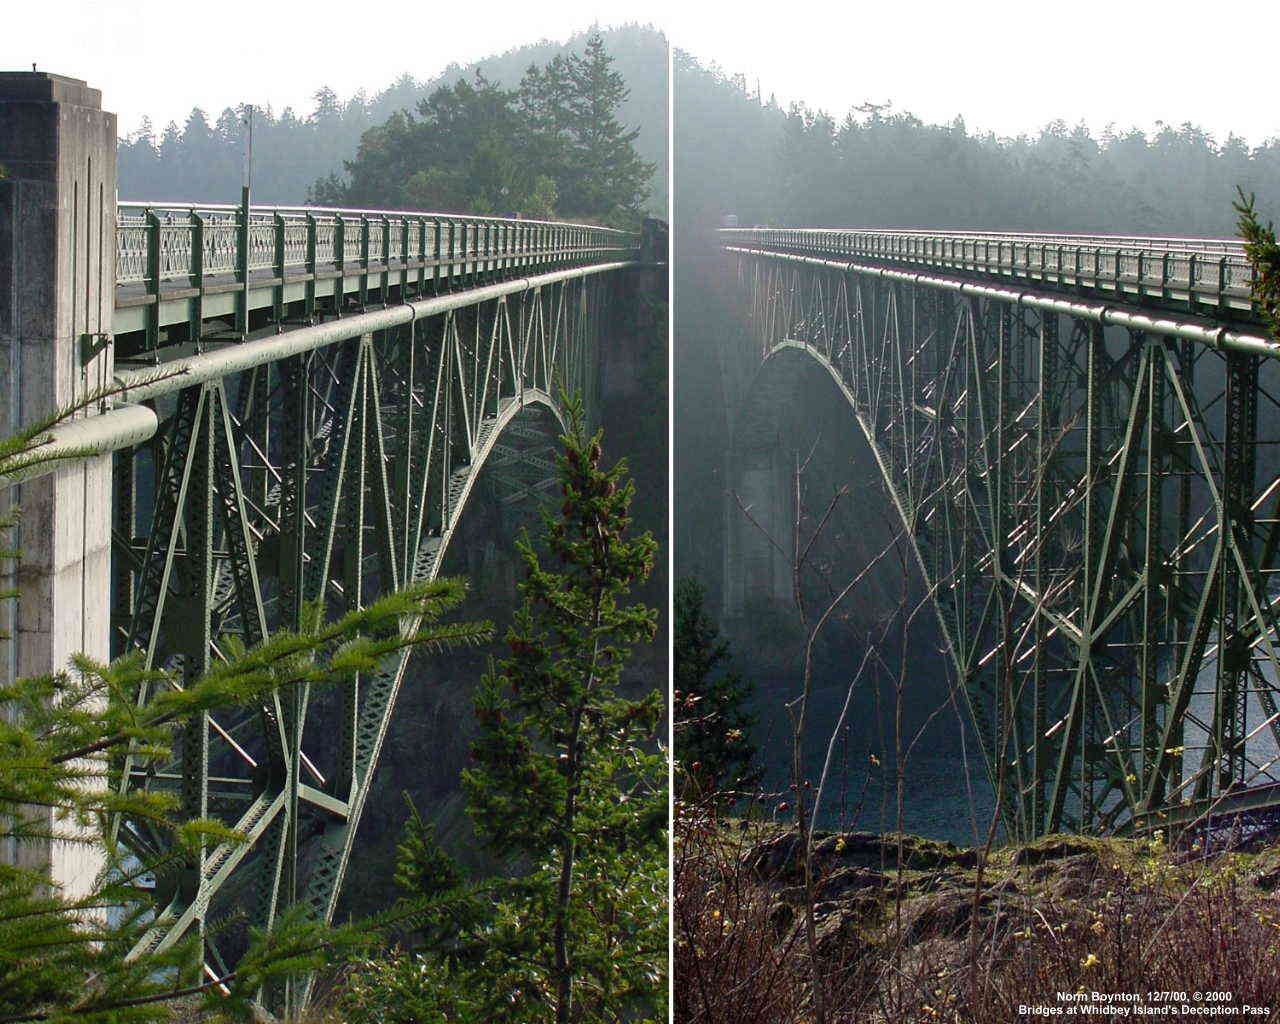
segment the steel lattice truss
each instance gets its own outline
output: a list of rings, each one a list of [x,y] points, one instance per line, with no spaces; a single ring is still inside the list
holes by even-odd
[[[814,361],[829,373],[872,451],[925,578],[1011,834],[1027,837],[1058,830],[1115,831],[1182,823],[1206,814],[1280,806],[1277,594],[1270,578],[1280,570],[1280,363],[1264,338],[1063,300],[1052,293],[1014,293],[927,275],[742,248],[729,232],[751,325],[736,359],[747,370],[735,440],[745,444],[759,405],[778,401],[778,373],[796,362]]]
[[[259,310],[260,330],[221,347],[171,345],[153,329],[137,336],[141,352],[158,352],[158,371],[186,367],[197,382],[176,378],[148,386],[157,370],[124,371],[117,380],[140,382],[125,397],[151,405],[162,424],[152,441],[116,451],[114,475],[113,651],[141,650],[148,666],[169,668],[178,686],[221,658],[228,636],[253,644],[275,629],[297,627],[305,602],[321,601],[331,616],[361,606],[407,580],[434,579],[482,467],[493,456],[497,493],[513,500],[540,492],[554,472],[548,440],[561,428],[560,394],[581,394],[589,417],[596,406],[602,331],[625,290],[619,257],[635,259],[635,237],[611,233],[608,246],[584,252],[586,232],[560,231],[565,248],[520,249],[511,242],[524,227],[491,234],[501,249],[447,253],[416,276],[383,274],[380,288],[369,289],[368,228],[358,307],[335,285],[327,304],[311,290],[298,302]],[[157,951],[199,928],[211,977],[225,973],[244,951],[249,927],[269,925],[287,905],[300,901],[314,920],[331,918],[410,654],[403,652],[341,692],[298,692],[236,714],[208,714],[184,731],[170,765],[132,755],[123,762],[121,786],[177,791],[186,815],[213,817],[249,838],[208,849],[174,878],[157,879],[157,921],[146,942]],[[118,837],[147,861],[170,853],[144,821],[116,821]],[[289,326],[312,332],[326,328],[325,339],[279,358],[253,354],[290,337]],[[397,313],[401,323],[370,331],[367,304]],[[264,994],[269,1006],[298,1005],[298,991]],[[224,374],[208,368],[214,357],[226,360]],[[534,264],[540,276],[520,278]]]

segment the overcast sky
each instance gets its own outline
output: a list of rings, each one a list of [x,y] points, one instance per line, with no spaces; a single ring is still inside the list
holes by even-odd
[[[309,113],[314,90],[327,84],[344,97],[362,87],[373,93],[404,70],[424,80],[453,62],[464,63],[543,37],[561,39],[593,23],[649,22],[665,29],[675,45],[747,77],[784,102],[799,98],[840,115],[861,101],[892,102],[934,122],[962,114],[971,128],[1010,134],[1035,130],[1052,118],[1150,129],[1157,121],[1198,123],[1221,139],[1231,130],[1256,143],[1280,134],[1273,42],[1280,26],[1275,0],[1077,0],[1069,2],[982,0],[971,3],[848,0],[785,4],[561,0],[444,4],[389,0],[364,6],[333,0],[219,0],[211,4],[149,0],[9,0],[0,37],[0,69],[44,69],[83,78],[104,91],[104,103],[119,114],[122,133],[135,129],[145,112],[160,128],[200,105],[213,117],[227,106],[246,100]],[[1251,50],[1262,59],[1252,67],[1238,63]]]
[[[758,75],[764,96],[775,90],[781,102],[800,99],[842,117],[854,103],[889,101],[930,121],[949,121],[961,113],[969,127],[1009,135],[1034,131],[1055,117],[1101,130],[1108,122],[1150,130],[1156,121],[1197,123],[1221,140],[1233,131],[1255,144],[1280,135],[1280,94],[1274,43],[1280,30],[1280,1],[1268,0],[978,0],[969,3],[932,0],[844,0],[837,14],[826,13],[831,3],[770,5],[778,14],[747,21],[741,15],[755,6],[743,3],[736,18],[705,13],[691,3],[672,20],[672,42],[698,56],[714,57],[726,71],[745,73],[753,88]],[[1244,53],[1252,54],[1252,67],[1241,62]]]

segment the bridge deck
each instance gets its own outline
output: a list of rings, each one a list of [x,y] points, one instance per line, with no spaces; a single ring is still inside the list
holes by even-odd
[[[535,274],[562,267],[634,259],[640,246],[638,234],[594,226],[543,221],[458,216],[440,213],[294,207],[253,207],[246,210],[239,206],[162,203],[120,203],[117,223],[115,335],[146,332],[145,350],[158,348],[163,329],[305,302],[365,299],[371,290],[384,294],[394,285],[416,288],[446,281],[454,287],[516,274]]]
[[[720,231],[725,245],[833,260],[957,272],[993,280],[1024,282],[1042,290],[1089,296],[1249,322],[1258,321],[1251,298],[1253,274],[1240,242],[1227,239],[1164,238],[1102,235],[1070,235],[866,229],[803,229],[741,228]]]

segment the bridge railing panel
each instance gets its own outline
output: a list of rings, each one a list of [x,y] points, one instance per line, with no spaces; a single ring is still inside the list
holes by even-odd
[[[845,262],[898,263],[1033,282],[1037,285],[1141,301],[1156,299],[1177,307],[1251,314],[1253,274],[1240,242],[1226,239],[1154,238],[1129,236],[827,229],[726,228],[719,232],[725,245]]]
[[[276,219],[278,228],[282,233],[282,251],[280,265],[285,268],[306,266],[308,258],[309,244],[309,236],[315,225],[309,220],[287,219],[277,214]]]
[[[274,218],[254,217],[249,226],[249,257],[248,266],[251,271],[271,269],[275,266],[275,227]]]
[[[157,295],[167,284],[242,274],[313,274],[316,267],[339,269],[347,273],[439,262],[462,264],[459,272],[468,273],[579,258],[631,253],[639,249],[639,234],[601,227],[529,220],[468,217],[442,214],[312,208],[252,207],[247,214],[237,206],[140,203],[120,203],[117,222],[117,286],[139,286]]]

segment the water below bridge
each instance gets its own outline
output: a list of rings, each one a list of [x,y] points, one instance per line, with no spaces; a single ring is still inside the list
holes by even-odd
[[[911,670],[913,684],[920,687],[904,711],[903,748],[911,748],[902,761],[903,793],[901,827],[905,832],[967,846],[985,841],[995,808],[993,789],[978,745],[962,706],[949,702],[945,668],[927,655]],[[898,830],[897,781],[894,735],[894,695],[891,680],[859,682],[837,733],[819,815],[819,828],[889,832]],[[766,768],[763,791],[776,795],[765,808],[775,810],[789,787],[790,732],[785,709],[772,696],[797,692],[794,675],[759,677],[756,688],[771,699],[757,701],[757,739]],[[848,693],[844,684],[817,687],[811,698],[804,770],[816,787]],[[1252,786],[1280,782],[1280,747],[1255,696],[1250,695],[1249,722],[1253,734],[1246,748]],[[1200,674],[1199,692],[1193,698],[1184,741],[1189,750],[1204,746],[1208,731],[1195,725],[1212,721],[1215,664],[1210,662]],[[920,709],[938,713],[921,729]]]

